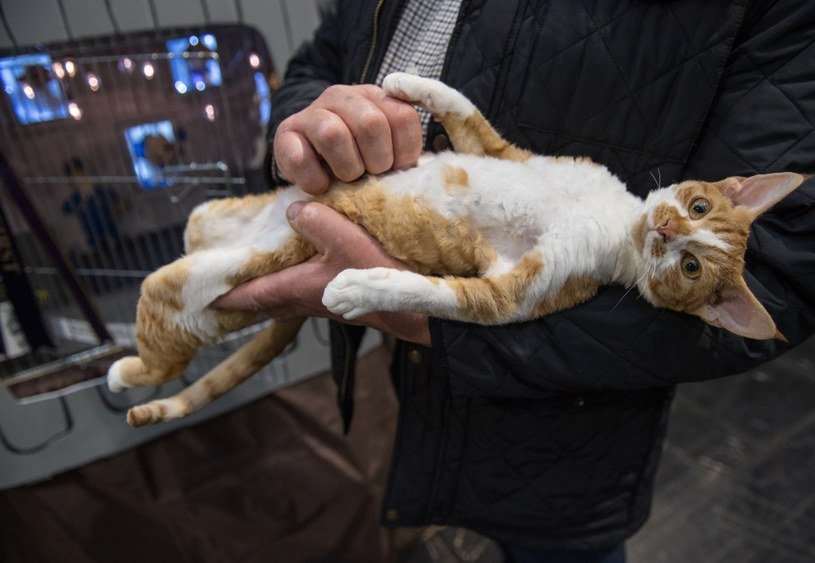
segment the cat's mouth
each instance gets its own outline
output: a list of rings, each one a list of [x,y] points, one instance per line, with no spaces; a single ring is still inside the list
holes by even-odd
[[[646,270],[654,274],[674,263],[677,252],[682,246],[683,237],[666,231],[664,225],[661,226],[655,222],[653,217],[647,215],[642,218],[641,223],[636,227],[633,238]]]

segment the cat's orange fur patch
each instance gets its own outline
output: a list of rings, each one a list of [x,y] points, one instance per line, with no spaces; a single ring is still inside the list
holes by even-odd
[[[469,186],[469,177],[468,173],[464,168],[447,165],[442,170],[444,187],[446,191],[450,192],[468,188]]]
[[[446,283],[455,293],[459,307],[469,320],[482,323],[492,324],[513,319],[516,315],[521,302],[525,299],[529,286],[543,267],[542,261],[536,256],[525,256],[509,273],[491,278],[446,279]]]
[[[189,277],[189,270],[186,263],[179,262],[171,267],[164,267],[149,275],[143,286],[142,291],[148,294],[148,298],[157,300],[172,310],[177,312],[183,310],[184,306],[182,299],[181,293]]]
[[[642,252],[645,244],[646,227],[647,223],[647,218],[644,213],[636,222],[633,227],[631,233],[632,241],[637,252]]]
[[[284,350],[287,345],[296,337],[305,319],[301,318],[288,321],[276,321],[269,327],[241,347],[241,353],[230,356],[206,375],[181,394],[195,407],[208,403],[231,389],[247,377],[260,369]]]
[[[130,426],[137,427],[145,425],[155,421],[162,421],[167,419],[167,408],[165,404],[160,402],[156,402],[147,405],[143,405],[130,409],[127,414],[127,421]]]
[[[228,286],[234,287],[263,275],[272,273],[305,261],[316,253],[316,249],[309,243],[297,235],[293,235],[279,248],[272,252],[254,252],[250,258],[246,261],[236,273],[226,279]]]
[[[476,111],[464,118],[458,115],[450,113],[441,117],[441,122],[450,137],[451,141],[456,152],[477,155],[484,155],[506,160],[524,162],[535,154],[511,144],[500,136],[480,112]]]
[[[534,308],[529,318],[532,319],[570,308],[587,301],[596,295],[599,285],[595,279],[589,276],[571,276],[564,284],[560,290],[549,295]]]
[[[175,378],[191,359],[197,349],[206,344],[201,339],[161,320],[159,315],[148,313],[139,315],[137,311],[137,323],[140,323],[140,330],[137,334],[137,347],[139,351],[139,356],[146,366],[151,366],[150,370],[144,367],[139,369],[135,366],[133,372],[127,378],[129,385],[153,385]],[[169,333],[173,333],[173,338],[166,338]]]
[[[207,216],[203,213],[192,213],[187,220],[184,237],[185,241],[185,252],[190,253],[204,248],[206,239],[204,235],[206,231],[205,225],[207,221]]]
[[[416,271],[425,275],[442,272],[458,276],[473,276],[482,273],[496,257],[495,251],[479,232],[464,220],[450,220],[418,198],[386,196],[378,179],[370,178],[352,185],[338,186],[316,199],[345,215],[364,228],[376,239],[381,242],[387,253],[406,263]]]

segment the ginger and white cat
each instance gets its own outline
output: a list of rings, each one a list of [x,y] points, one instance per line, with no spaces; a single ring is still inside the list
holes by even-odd
[[[655,190],[644,201],[628,192],[624,184],[604,167],[584,158],[539,156],[505,142],[465,96],[437,81],[399,73],[386,78],[384,86],[389,95],[424,106],[444,125],[457,152],[441,153],[414,169],[365,178],[351,184],[337,183],[324,195],[313,197],[294,187],[267,194],[205,202],[192,213],[186,229],[186,255],[145,278],[137,313],[138,357],[123,358],[110,367],[108,385],[114,392],[130,386],[153,385],[177,378],[199,348],[257,320],[254,312],[213,310],[209,304],[239,284],[309,259],[316,251],[290,228],[284,210],[295,200],[319,200],[365,227],[389,253],[407,263],[415,272],[383,268],[343,271],[325,289],[323,303],[333,312],[352,319],[373,311],[408,311],[488,325],[532,319],[588,301],[602,284],[634,285],[651,304],[696,315],[711,324],[757,340],[780,337],[772,319],[748,289],[742,277],[743,257],[751,223],[755,218],[802,183],[803,176],[789,172],[710,182],[690,181]],[[127,421],[134,426],[178,418],[200,408],[247,378],[280,353],[296,335],[303,320],[273,324],[191,386],[175,396],[131,408]]]

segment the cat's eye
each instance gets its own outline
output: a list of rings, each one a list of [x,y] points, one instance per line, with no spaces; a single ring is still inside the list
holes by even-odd
[[[691,254],[685,254],[682,259],[681,263],[681,267],[684,275],[689,278],[694,280],[699,278],[702,272],[702,267],[700,261],[696,257]]]
[[[688,208],[691,219],[699,219],[705,216],[710,210],[711,206],[710,201],[705,198],[700,197],[693,200]]]

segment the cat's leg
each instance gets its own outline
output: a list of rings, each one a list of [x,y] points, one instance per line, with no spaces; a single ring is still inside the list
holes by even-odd
[[[136,342],[139,355],[122,358],[113,364],[108,371],[108,387],[115,392],[134,386],[156,385],[179,377],[198,349],[202,346],[215,340],[225,332],[226,324],[234,325],[251,321],[255,314],[241,313],[241,319],[208,308],[209,304],[232,287],[227,280],[251,254],[249,250],[204,251],[183,257],[155,271],[143,281],[136,316]]]
[[[113,391],[120,391],[126,387],[156,385],[179,377],[199,348],[212,343],[225,334],[246,327],[256,320],[257,313],[249,311],[217,310],[209,307],[216,299],[242,283],[304,261],[314,254],[314,248],[303,239],[294,234],[284,218],[278,227],[261,233],[256,241],[229,247],[202,250],[183,257],[151,274],[144,280],[137,310],[136,337],[139,356],[123,358],[112,365],[108,373],[108,386]]]
[[[206,310],[207,305],[230,289],[221,275],[219,280],[215,274],[209,278],[209,284],[200,282],[204,275],[202,261],[212,257],[213,252],[203,252],[186,256],[158,269],[147,277],[142,284],[136,315],[136,342],[139,355],[122,358],[113,364],[108,371],[108,388],[116,393],[126,388],[160,384],[179,377],[199,348],[218,337],[221,333],[215,311]],[[229,269],[229,265],[221,264],[222,268]]]
[[[283,322],[276,322],[256,335],[223,361],[195,382],[174,396],[132,407],[127,413],[127,423],[134,427],[171,420],[185,416],[207,405],[254,374],[280,354],[295,338],[305,319],[301,318]]]
[[[433,114],[434,118],[442,123],[456,152],[468,154],[484,155],[508,160],[527,161],[534,153],[515,146],[504,139],[500,135],[473,104],[463,94],[439,81],[404,73],[391,73],[384,79],[383,87],[390,96],[421,105]]]
[[[352,319],[377,311],[393,311],[418,312],[449,319],[488,324],[499,324],[528,318],[537,303],[535,297],[546,284],[541,261],[533,258],[525,258],[512,266],[491,272],[481,277],[434,277],[388,268],[377,268],[362,270],[345,270],[329,283],[324,292],[323,304],[334,313]]]

